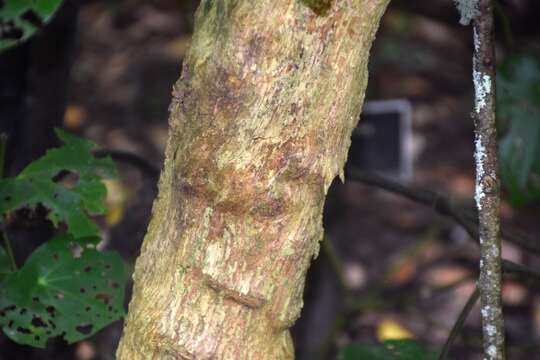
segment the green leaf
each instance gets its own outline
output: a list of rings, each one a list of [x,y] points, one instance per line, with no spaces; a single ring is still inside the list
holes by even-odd
[[[122,259],[115,252],[99,252],[92,248],[83,248],[79,258],[73,255],[74,238],[66,234],[54,238],[34,251],[20,270],[5,277],[0,284],[0,325],[7,336],[17,343],[43,348],[49,338],[63,336],[67,342],[72,343],[90,336],[110,323],[123,317],[125,312],[123,307],[126,272]]]
[[[341,349],[337,358],[339,360],[429,360],[436,359],[436,355],[433,353],[427,352],[420,347],[416,341],[412,340],[389,340],[381,344],[372,345],[370,344],[351,344]]]
[[[65,143],[62,147],[49,150],[46,155],[30,164],[15,178],[0,179],[0,214],[15,210],[23,207],[31,207],[41,203],[50,210],[48,216],[55,226],[64,221],[68,226],[68,232],[77,238],[92,237],[98,235],[98,226],[92,222],[88,215],[105,213],[105,205],[106,189],[101,180],[101,176],[112,177],[116,176],[114,164],[110,158],[96,159],[91,152],[96,145],[57,129],[57,134]],[[69,188],[60,183],[54,182],[54,177],[63,170],[65,170],[78,174],[77,184]]]
[[[0,51],[13,46],[22,42],[30,37],[46,23],[51,19],[54,14],[60,7],[62,0],[5,0],[0,2]]]
[[[534,59],[524,56],[514,58],[502,66],[497,78],[498,91],[497,96],[497,108],[499,119],[505,119],[510,120],[508,129],[500,140],[499,152],[502,183],[510,196],[511,203],[515,206],[520,206],[533,201],[540,200],[540,183],[536,180],[540,172],[540,67]]]

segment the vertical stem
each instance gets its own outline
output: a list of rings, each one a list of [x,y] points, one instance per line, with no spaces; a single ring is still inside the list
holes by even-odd
[[[502,283],[501,270],[501,247],[499,205],[500,200],[495,115],[495,59],[493,25],[493,9],[491,0],[477,0],[479,14],[473,19],[474,42],[473,69],[473,78],[475,90],[475,107],[474,111],[475,129],[476,190],[475,197],[479,218],[480,250],[481,250],[479,286],[480,293],[484,350],[486,359],[493,360],[500,360],[505,359],[504,337],[504,325],[501,294]]]
[[[13,271],[17,271],[17,268],[13,252],[10,241],[4,228],[3,224],[0,223],[0,235],[2,238],[5,246],[6,252],[10,260],[11,267]],[[4,172],[5,161],[5,157],[7,140],[7,135],[4,133],[0,133],[0,180],[3,176]]]

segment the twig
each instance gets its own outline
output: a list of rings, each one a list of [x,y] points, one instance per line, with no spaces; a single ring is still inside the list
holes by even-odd
[[[476,184],[475,198],[479,217],[480,267],[480,274],[478,284],[480,292],[484,351],[486,359],[495,360],[505,360],[504,333],[504,323],[502,307],[502,275],[501,252],[500,215],[500,191],[498,169],[496,128],[495,117],[495,61],[493,19],[493,10],[491,0],[478,0],[477,4],[479,13],[473,20],[474,43],[473,64],[473,79],[475,91],[475,107],[474,111],[475,133]]]
[[[127,163],[139,169],[141,172],[147,174],[155,183],[159,179],[160,169],[144,158],[136,154],[121,150],[107,149],[101,149],[94,151],[94,155],[99,158],[101,157],[110,156],[114,161]]]
[[[152,182],[156,184],[159,179],[160,169],[144,158],[134,153],[129,152],[121,150],[107,149],[100,149],[93,152],[96,157],[101,158],[109,156],[116,162],[122,162],[131,165],[136,168],[142,173],[148,176]],[[53,179],[56,182],[60,181],[66,177],[70,172],[65,170],[58,173]]]
[[[461,208],[453,204],[448,197],[440,193],[435,192],[403,185],[399,183],[378,175],[366,173],[354,168],[350,168],[347,172],[346,177],[347,179],[361,182],[368,185],[377,187],[402,196],[418,203],[432,208],[441,215],[449,217],[464,228],[472,238],[478,241],[478,226],[477,211]],[[540,243],[533,241],[515,230],[511,229],[503,229],[502,234],[505,239],[527,251],[540,255]]]
[[[443,347],[439,356],[439,360],[443,360],[447,359],[449,351],[455,340],[461,331],[466,320],[472,309],[478,300],[479,296],[479,291],[477,286],[464,306],[455,323],[450,333],[444,346]]]
[[[502,259],[502,269],[505,274],[523,275],[529,278],[535,278],[536,280],[540,280],[540,272],[536,270],[530,268],[521,264],[515,263],[506,259]]]

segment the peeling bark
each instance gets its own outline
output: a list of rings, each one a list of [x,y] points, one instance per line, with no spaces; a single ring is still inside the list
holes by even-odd
[[[197,11],[192,46],[185,60],[181,77],[175,85],[170,110],[170,133],[164,167],[150,225],[135,268],[134,291],[123,336],[117,354],[118,359],[293,359],[294,353],[288,329],[300,315],[305,275],[311,259],[317,255],[323,233],[322,216],[325,195],[334,177],[342,172],[353,128],[356,124],[366,88],[369,49],[388,0],[295,1],[291,0],[204,0]]]

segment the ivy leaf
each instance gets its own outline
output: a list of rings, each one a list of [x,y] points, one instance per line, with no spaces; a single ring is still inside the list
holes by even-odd
[[[381,344],[374,345],[366,344],[351,344],[341,349],[337,358],[339,360],[362,360],[366,359],[373,360],[435,360],[437,356],[433,353],[427,352],[420,347],[416,341],[408,339],[406,340],[388,340]]]
[[[15,45],[27,39],[48,22],[59,8],[63,0],[5,0],[0,2],[0,51]]]
[[[124,264],[120,256],[113,252],[99,252],[93,248],[84,248],[79,257],[74,256],[72,246],[76,240],[67,233],[51,239],[31,254],[23,268],[6,276],[0,284],[0,325],[7,336],[17,343],[40,347],[45,347],[47,339],[62,335],[67,342],[72,343],[90,336],[110,323],[123,317],[125,313],[123,306],[126,275]]]
[[[91,152],[95,145],[91,143],[60,130],[56,130],[57,134],[65,143],[62,147],[50,150],[41,158],[31,163],[15,178],[0,179],[0,214],[27,206],[31,207],[40,203],[50,210],[48,216],[55,226],[64,221],[68,226],[68,232],[76,238],[93,237],[98,234],[98,227],[87,215],[103,214],[105,210],[106,189],[101,180],[101,176],[110,177],[116,177],[114,164],[110,158],[96,159]],[[78,181],[74,186],[69,188],[53,180],[58,173],[65,170],[78,174]]]
[[[509,120],[508,130],[501,138],[499,147],[501,175],[502,181],[510,197],[511,204],[518,206],[540,199],[540,183],[539,179],[540,169],[540,67],[534,59],[524,56],[513,59],[504,65],[499,72],[497,79],[498,90],[497,95],[497,108],[499,118]]]

